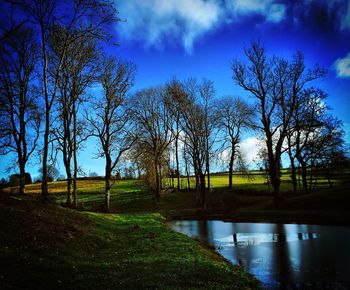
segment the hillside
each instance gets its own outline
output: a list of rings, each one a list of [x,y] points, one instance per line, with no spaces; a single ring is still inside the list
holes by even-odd
[[[177,289],[181,288],[224,289],[257,289],[258,282],[250,275],[243,272],[239,267],[231,265],[209,249],[187,237],[172,231],[167,228],[161,215],[157,214],[102,214],[87,212],[79,212],[54,205],[44,205],[30,200],[1,196],[0,201],[0,216],[2,227],[0,233],[0,266],[1,270],[0,281],[1,289],[137,289],[142,288]]]

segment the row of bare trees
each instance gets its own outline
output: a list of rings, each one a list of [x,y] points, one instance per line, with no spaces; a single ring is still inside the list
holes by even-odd
[[[326,94],[321,90],[310,85],[315,81],[325,76],[326,71],[316,66],[311,69],[306,68],[303,55],[298,52],[291,60],[269,55],[258,42],[245,51],[246,61],[236,60],[232,62],[233,79],[235,83],[245,89],[255,101],[248,103],[244,99],[232,96],[217,98],[213,81],[190,79],[181,82],[175,78],[164,85],[140,90],[133,94],[129,93],[135,81],[136,68],[132,63],[119,60],[105,52],[109,42],[108,26],[118,21],[112,3],[104,0],[44,1],[31,0],[15,1],[7,0],[6,5],[20,16],[16,21],[11,18],[2,26],[0,54],[0,155],[15,153],[20,175],[20,193],[25,194],[25,173],[28,159],[37,152],[42,166],[42,200],[48,199],[48,169],[57,158],[62,158],[67,180],[67,205],[78,207],[77,179],[79,174],[78,151],[89,137],[97,139],[99,147],[97,157],[105,159],[105,209],[109,211],[111,188],[115,173],[123,157],[145,174],[148,183],[154,190],[156,199],[160,197],[163,177],[171,175],[177,179],[177,189],[181,187],[180,175],[186,175],[187,187],[191,188],[190,175],[194,176],[198,204],[206,209],[210,196],[210,177],[211,167],[219,152],[228,154],[229,189],[232,189],[235,164],[242,164],[243,157],[239,147],[243,132],[247,130],[257,130],[264,141],[269,179],[273,187],[276,201],[280,199],[280,174],[282,154],[287,154],[290,158],[293,188],[297,192],[297,170],[301,171],[303,190],[308,192],[314,184],[310,178],[311,169],[323,164],[331,181],[331,168],[336,158],[341,158],[344,144],[340,121],[330,116],[325,102]]]
[[[25,170],[29,157],[38,149],[42,167],[42,196],[45,201],[48,197],[48,169],[57,152],[60,150],[67,177],[67,204],[71,205],[71,194],[73,194],[74,206],[77,206],[77,188],[76,183],[78,172],[77,150],[87,137],[85,124],[81,119],[81,105],[85,100],[92,85],[99,82],[104,86],[106,77],[109,72],[100,70],[99,64],[104,61],[114,63],[98,50],[104,48],[111,35],[107,28],[117,20],[113,2],[105,0],[42,1],[32,0],[9,0],[2,4],[9,13],[2,19],[1,28],[0,98],[1,106],[0,114],[2,131],[1,136],[0,154],[15,153],[18,166],[20,170],[20,193],[25,194]],[[104,87],[107,96],[110,88]],[[118,88],[125,87],[123,82]],[[116,64],[112,69],[118,69]]]
[[[291,60],[275,56],[269,56],[262,45],[254,42],[251,47],[245,50],[246,61],[236,60],[232,62],[233,78],[236,83],[250,93],[256,101],[256,108],[260,122],[256,122],[256,127],[262,134],[264,140],[269,178],[274,190],[276,203],[281,199],[280,188],[281,181],[280,177],[281,161],[282,154],[287,153],[290,159],[292,172],[291,176],[294,190],[297,191],[297,178],[295,160],[300,164],[304,192],[308,190],[307,170],[324,163],[327,158],[331,157],[331,151],[338,152],[344,152],[343,147],[344,143],[341,122],[337,119],[329,115],[327,107],[325,103],[326,93],[312,85],[317,80],[322,78],[326,75],[326,71],[317,66],[311,69],[306,67],[302,53],[297,52]]]
[[[145,166],[146,172],[155,181],[156,196],[159,197],[161,186],[162,166],[169,165],[169,149],[175,155],[177,184],[179,189],[180,183],[179,152],[182,152],[184,175],[191,173],[195,176],[195,187],[198,193],[198,203],[206,208],[210,190],[210,165],[215,162],[215,156],[221,151],[228,151],[229,188],[232,190],[234,165],[242,163],[242,155],[239,149],[242,132],[248,130],[257,131],[264,143],[262,150],[266,154],[261,154],[266,160],[268,176],[273,188],[276,203],[282,198],[280,192],[282,155],[286,154],[290,158],[291,176],[294,192],[297,191],[297,175],[302,177],[302,191],[309,192],[318,180],[312,177],[316,168],[323,168],[331,185],[331,169],[337,159],[346,159],[344,145],[342,125],[340,121],[329,114],[329,109],[325,103],[326,93],[312,85],[326,75],[326,71],[317,66],[311,69],[306,67],[303,55],[298,51],[291,60],[267,54],[264,47],[259,43],[254,43],[245,51],[246,61],[236,60],[232,61],[233,80],[250,94],[254,101],[250,105],[241,98],[226,97],[216,98],[213,83],[207,80],[201,82],[191,79],[181,82],[176,79],[161,87],[141,91],[134,95],[130,103],[138,133],[143,137],[137,142],[135,159],[141,157],[140,162],[151,166]],[[173,150],[171,144],[175,145]]]

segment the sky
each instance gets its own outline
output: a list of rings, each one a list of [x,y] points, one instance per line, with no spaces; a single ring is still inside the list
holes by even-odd
[[[132,92],[142,88],[163,84],[175,76],[181,80],[193,77],[199,79],[206,78],[214,81],[217,97],[228,95],[241,96],[251,101],[251,97],[233,82],[230,62],[236,58],[243,58],[244,48],[249,46],[252,41],[258,40],[266,47],[268,54],[274,54],[288,58],[299,50],[304,54],[307,65],[311,67],[317,64],[328,70],[328,76],[314,84],[324,89],[328,94],[327,104],[332,108],[332,114],[343,121],[346,134],[346,141],[350,144],[350,1],[342,0],[322,1],[316,0],[280,1],[270,0],[117,0],[115,4],[120,20],[113,28],[119,45],[112,48],[112,53],[123,59],[133,62],[137,67],[136,81]],[[94,171],[103,175],[104,165],[103,159],[90,158],[97,150],[96,140],[90,139],[79,156],[79,161],[85,172]],[[252,134],[243,137],[242,144],[243,150],[251,160],[256,151],[256,140]],[[6,175],[5,166],[9,157],[1,157],[0,168],[0,176]],[[33,161],[28,171],[34,176],[39,174]],[[63,172],[63,165],[59,168]]]

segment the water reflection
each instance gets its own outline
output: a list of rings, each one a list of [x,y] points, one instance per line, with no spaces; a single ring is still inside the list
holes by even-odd
[[[288,242],[301,240],[314,239],[318,237],[318,233],[292,233],[288,234],[284,233],[232,233],[234,234],[223,238],[215,239],[216,242],[221,245],[227,246],[242,247],[256,245],[263,243],[278,242]],[[202,234],[199,235],[202,236]]]
[[[250,223],[227,223],[220,221],[178,221],[169,224],[174,230],[204,241],[214,246],[222,255],[233,263],[239,265],[254,275],[263,282],[264,286],[270,289],[350,289],[350,249],[348,245],[350,241],[350,228],[346,227],[286,224]]]

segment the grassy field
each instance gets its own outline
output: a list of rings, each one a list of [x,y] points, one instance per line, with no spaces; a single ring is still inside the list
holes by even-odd
[[[235,174],[233,180],[234,184],[232,192],[228,190],[228,175],[211,175],[212,190],[209,196],[209,207],[204,216],[202,211],[196,204],[196,193],[192,190],[171,191],[166,189],[161,195],[161,199],[156,201],[152,192],[150,192],[142,180],[118,180],[113,184],[111,192],[111,212],[120,213],[160,213],[169,218],[201,217],[206,218],[228,218],[232,219],[241,218],[256,220],[280,220],[281,216],[287,216],[283,220],[300,221],[295,216],[305,217],[312,213],[316,224],[320,220],[325,223],[326,212],[335,216],[335,220],[329,219],[329,223],[348,223],[347,209],[350,205],[350,185],[347,179],[333,180],[335,186],[331,189],[325,179],[319,179],[315,191],[309,194],[293,194],[288,171],[284,170],[281,178],[282,180],[281,188],[286,200],[277,207],[273,203],[272,189],[266,183],[265,176],[256,171],[248,176]],[[79,208],[85,210],[99,212],[103,211],[104,195],[104,180],[78,180],[78,188]],[[64,181],[49,183],[50,194],[58,204],[64,204],[66,198],[65,193],[66,184]],[[40,195],[40,184],[33,184],[26,187],[27,195],[35,197]],[[171,179],[163,181],[165,187],[171,185]],[[339,215],[346,218],[343,222]],[[289,210],[295,211],[292,215]],[[187,180],[183,178],[182,183]]]
[[[40,183],[26,186],[26,197],[19,197],[16,193],[16,188],[7,188],[4,195],[0,197],[0,216],[2,227],[0,234],[0,267],[5,270],[0,273],[0,285],[5,289],[21,289],[25,288],[46,289],[138,289],[142,288],[175,289],[183,288],[200,289],[258,289],[258,282],[239,268],[231,265],[208,248],[183,235],[173,232],[166,227],[166,219],[221,219],[237,221],[255,221],[342,224],[350,225],[350,185],[347,179],[335,181],[333,188],[329,188],[324,179],[320,181],[315,191],[309,194],[291,194],[287,171],[282,176],[282,189],[286,198],[277,208],[273,202],[273,197],[263,175],[253,174],[249,177],[234,175],[234,187],[232,191],[227,190],[228,175],[212,175],[212,190],[209,196],[209,208],[204,211],[196,205],[196,193],[192,190],[165,190],[157,202],[142,180],[119,180],[113,184],[111,192],[111,214],[100,213],[103,207],[104,197],[104,182],[100,180],[78,180],[79,211],[71,210],[56,205],[64,204],[66,183],[62,181],[49,184],[50,197],[55,203],[46,205],[36,202],[40,197]],[[164,182],[169,184],[170,180]]]
[[[256,191],[260,191],[271,192],[273,191],[272,186],[268,184],[267,180],[266,175],[259,171],[250,171],[249,174],[237,174],[237,173],[233,175],[233,188],[236,189]],[[211,182],[211,186],[213,189],[220,188],[224,188],[228,187],[229,183],[228,174],[213,174],[210,178]],[[293,191],[289,170],[283,169],[281,173],[281,192],[289,192]],[[317,189],[329,187],[328,182],[324,177],[319,177],[317,181]],[[187,181],[185,178],[181,178],[180,183],[182,187],[187,187]],[[172,185],[172,181],[168,179],[163,182],[166,187]],[[195,184],[195,179],[191,176],[190,181],[191,187],[193,188]],[[177,181],[178,180],[174,179],[174,186],[177,187]],[[340,179],[336,179],[332,182],[339,183]],[[350,174],[346,177],[350,178]]]
[[[1,196],[0,201],[0,217],[2,225],[0,233],[0,281],[1,289],[185,289],[258,289],[258,281],[238,267],[230,264],[210,249],[181,234],[174,232],[167,228],[164,218],[158,213],[138,214],[106,214],[87,212],[80,212],[51,205],[44,205],[27,199]]]

